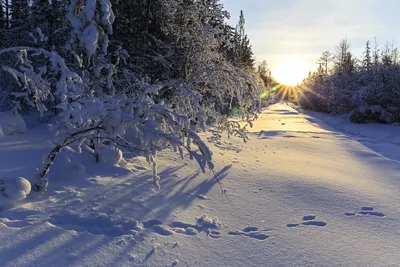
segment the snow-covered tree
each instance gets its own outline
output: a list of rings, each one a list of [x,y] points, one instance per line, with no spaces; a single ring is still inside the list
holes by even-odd
[[[19,109],[22,102],[27,102],[42,113],[47,111],[50,105],[56,105],[60,118],[54,128],[58,137],[58,144],[44,159],[44,167],[39,170],[33,185],[33,191],[44,191],[48,183],[46,176],[56,156],[66,147],[76,145],[78,151],[85,148],[97,156],[105,145],[142,152],[153,167],[154,186],[159,186],[159,178],[157,174],[156,153],[170,145],[183,155],[185,149],[191,158],[195,159],[203,170],[207,168],[213,169],[212,154],[197,134],[191,124],[192,119],[196,118],[200,124],[204,124],[207,117],[199,102],[199,95],[183,85],[173,83],[161,85],[153,85],[143,80],[138,79],[130,71],[108,61],[108,35],[112,34],[112,25],[114,18],[110,2],[106,0],[72,0],[69,9],[68,18],[72,27],[71,39],[67,47],[74,56],[79,67],[71,66],[82,71],[80,75],[67,65],[65,60],[54,51],[48,51],[42,48],[16,47],[0,50],[0,54],[13,53],[19,60],[17,68],[3,65],[3,69],[12,75],[23,90],[15,102],[15,110]],[[176,106],[174,110],[169,109],[164,103],[154,103],[154,98],[164,86],[176,87],[175,92],[180,92],[172,98]],[[39,58],[41,63],[43,58],[48,58],[49,64],[39,66],[34,62]],[[120,49],[115,56],[120,57],[124,55]],[[196,151],[191,148],[192,144],[197,146]]]
[[[158,0],[159,6],[145,0],[132,3],[112,1],[116,3],[118,15],[116,19],[110,0],[71,0],[67,8],[58,1],[42,1],[32,2],[32,15],[45,30],[37,28],[27,34],[33,46],[19,46],[0,49],[0,56],[13,59],[0,61],[1,70],[14,80],[10,101],[15,113],[25,107],[38,110],[41,115],[56,110],[57,118],[51,128],[56,134],[56,147],[44,157],[43,168],[39,169],[32,187],[32,191],[44,191],[48,184],[47,175],[55,158],[64,149],[73,147],[76,152],[86,150],[93,154],[93,159],[100,162],[108,161],[106,155],[116,155],[121,163],[121,149],[135,154],[142,153],[153,167],[154,186],[159,186],[156,157],[158,151],[171,147],[184,156],[185,152],[198,163],[202,170],[213,169],[212,154],[196,132],[206,128],[206,123],[213,122],[231,135],[236,135],[246,140],[245,127],[231,121],[224,115],[234,108],[251,124],[251,119],[255,116],[260,104],[258,84],[252,75],[229,62],[221,49],[226,43],[224,21],[228,14],[217,1]],[[113,24],[120,19],[131,23],[124,10],[117,7],[121,3],[122,7],[143,6],[148,25],[141,26],[149,43],[145,43],[141,53],[131,56],[123,47],[125,42],[140,43],[141,35],[118,39],[113,36],[115,30],[120,38],[122,32],[131,34],[134,30],[125,30]],[[59,29],[63,33],[67,25],[51,16],[50,9],[59,14],[66,12],[70,35],[65,46],[58,46],[63,39],[57,36]],[[167,76],[145,75],[150,65],[156,67],[158,74],[164,70]],[[56,31],[54,25],[62,25]],[[152,64],[158,58],[160,63]],[[39,10],[44,10],[42,18]],[[49,37],[47,33],[57,33]]]
[[[369,40],[366,44],[365,52],[363,53],[360,66],[356,64],[357,60],[351,55],[349,42],[345,39],[338,45],[335,57],[335,64],[333,72],[323,78],[318,74],[323,72],[321,68],[311,75],[303,82],[299,96],[298,101],[303,107],[336,113],[344,113],[351,112],[351,119],[356,122],[370,122],[372,121],[390,123],[400,120],[400,68],[397,49],[387,44],[382,50],[378,46],[376,39],[372,49]]]
[[[373,62],[372,61],[371,49],[370,45],[370,41],[368,40],[366,44],[365,50],[363,54],[362,65],[363,69],[367,71],[370,71],[372,67]]]
[[[238,23],[236,27],[233,43],[234,43],[233,49],[235,57],[235,63],[240,67],[246,69],[253,69],[255,61],[253,55],[252,49],[250,44],[250,40],[245,30],[245,19],[243,11],[241,10]]]
[[[319,59],[318,58],[317,64],[318,64],[322,67],[323,67],[325,74],[328,75],[330,70],[329,67],[330,64],[334,59],[333,55],[328,51],[324,51]]]

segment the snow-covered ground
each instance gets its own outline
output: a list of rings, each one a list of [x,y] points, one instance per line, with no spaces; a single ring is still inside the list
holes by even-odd
[[[103,163],[95,164],[87,155],[71,156],[67,152],[57,159],[49,176],[49,189],[42,196],[33,193],[12,208],[5,197],[0,198],[0,266],[400,266],[400,126],[351,124],[344,118],[297,110],[281,102],[266,109],[250,131],[251,141],[246,144],[234,139],[216,140],[213,132],[204,135],[213,150],[217,174],[227,195],[222,194],[221,188],[211,173],[201,174],[195,162],[178,160],[178,155],[170,152],[161,153],[159,159],[161,190],[153,190],[151,172],[136,162],[130,164],[132,171]],[[0,177],[22,176],[31,179],[44,154],[53,147],[49,141],[52,134],[46,132],[44,126],[28,129],[26,134],[0,137]]]

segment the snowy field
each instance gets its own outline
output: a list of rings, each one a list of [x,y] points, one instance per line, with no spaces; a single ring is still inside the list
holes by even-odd
[[[217,174],[223,185],[226,197],[211,173],[201,174],[195,162],[178,160],[179,156],[171,152],[161,152],[159,163],[161,190],[153,190],[151,172],[134,160],[128,165],[131,169],[93,162],[86,154],[74,155],[66,151],[57,159],[49,175],[49,189],[42,195],[33,193],[13,207],[4,196],[0,198],[0,266],[269,266],[400,266],[400,126],[370,124],[362,125],[350,124],[346,118],[296,110],[283,102],[269,107],[262,113],[251,130],[249,143],[245,144],[238,140],[225,138],[218,142],[213,132],[203,134],[213,150]],[[29,125],[25,134],[0,136],[0,177],[22,176],[31,179],[42,158],[52,148],[51,135],[44,126],[33,127]]]

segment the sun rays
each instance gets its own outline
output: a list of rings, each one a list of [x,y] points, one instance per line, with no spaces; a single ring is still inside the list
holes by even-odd
[[[295,86],[301,83],[302,80],[306,77],[307,73],[307,67],[304,61],[297,57],[286,58],[282,59],[281,63],[274,68],[273,73],[274,78],[279,82],[287,86]]]

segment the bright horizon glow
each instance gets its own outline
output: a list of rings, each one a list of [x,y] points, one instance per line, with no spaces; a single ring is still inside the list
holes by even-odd
[[[386,42],[393,43],[395,47],[400,47],[400,36],[397,29],[400,22],[400,18],[397,14],[400,6],[399,0],[318,0],[235,0],[220,0],[231,15],[229,22],[232,26],[236,26],[241,9],[243,10],[246,22],[245,27],[257,62],[266,61],[274,77],[280,82],[288,85],[302,82],[302,79],[307,77],[309,71],[314,71],[319,67],[316,63],[321,54],[326,50],[334,52],[336,46],[343,38],[347,38],[351,45],[351,49],[355,57],[361,58],[367,40],[373,42],[375,37],[382,51]],[[292,66],[291,59],[287,58],[295,58],[296,67]]]
[[[305,77],[308,72],[307,64],[299,59],[294,57],[284,59],[276,66],[272,72],[272,76],[280,83],[284,84],[288,86],[295,86],[298,84],[300,84]]]

